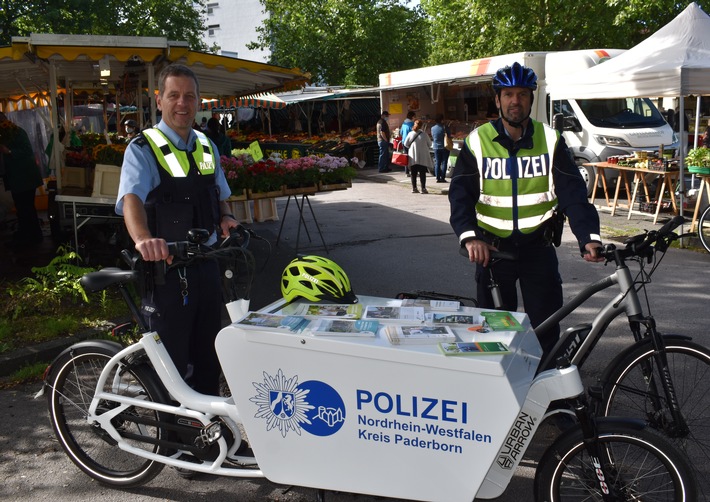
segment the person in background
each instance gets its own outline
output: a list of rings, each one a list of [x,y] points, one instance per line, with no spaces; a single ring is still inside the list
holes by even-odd
[[[215,245],[219,233],[226,238],[230,229],[239,226],[226,201],[231,194],[214,145],[203,133],[191,128],[200,102],[199,82],[191,69],[178,63],[163,68],[158,80],[157,106],[162,113],[162,120],[153,128],[143,130],[126,148],[117,197],[116,212],[124,217],[127,230],[143,260],[147,262],[171,261],[166,241],[184,241],[190,228],[204,228],[211,233],[206,245]],[[168,269],[163,283],[146,287],[141,302],[141,310],[150,329],[158,332],[166,348],[182,377],[199,393],[218,395],[219,365],[214,346],[216,336],[221,327],[222,291],[219,267],[215,261],[199,260],[192,264]]]
[[[17,228],[9,245],[13,247],[23,247],[37,245],[43,240],[43,235],[40,220],[38,216],[35,204],[36,189],[44,184],[36,161],[32,146],[26,131],[9,120],[4,113],[0,111],[0,173],[2,173],[5,189],[10,192],[15,206],[17,221]]]
[[[435,117],[435,124],[431,130],[432,139],[434,154],[434,170],[437,183],[447,183],[446,178],[446,174],[448,166],[449,150],[445,148],[445,134],[451,137],[451,133],[448,127],[443,124],[443,115],[438,113]]]
[[[414,111],[409,111],[399,130],[400,138],[401,141],[404,142],[408,134],[412,131],[414,122],[415,115],[416,115]],[[405,169],[405,175],[409,176],[410,174],[408,165]],[[404,153],[408,153],[408,150],[406,146],[403,146]]]
[[[472,131],[466,139],[457,159],[449,191],[451,212],[450,221],[462,247],[467,251],[470,261],[476,264],[477,299],[481,308],[494,308],[489,286],[490,278],[487,269],[492,249],[514,253],[516,261],[502,260],[495,264],[493,271],[501,290],[504,310],[515,311],[518,306],[518,281],[525,309],[534,329],[563,305],[562,283],[554,243],[562,231],[561,213],[567,217],[585,261],[598,262],[605,260],[600,255],[601,242],[599,217],[594,206],[588,202],[585,183],[564,140],[557,131],[530,118],[537,78],[533,70],[517,63],[497,70],[493,80],[500,117]],[[545,333],[537,333],[545,358],[559,338],[559,325]]]
[[[128,142],[133,139],[137,135],[139,131],[138,132],[139,127],[136,121],[132,119],[127,119],[124,121],[125,137]]]
[[[404,141],[404,146],[408,149],[410,160],[410,166],[412,186],[412,193],[419,193],[417,186],[417,176],[419,176],[421,185],[421,194],[427,194],[426,183],[426,175],[428,168],[433,167],[430,153],[429,152],[432,143],[428,135],[423,129],[423,122],[420,118],[414,121],[412,132],[410,131]]]
[[[376,125],[376,135],[379,147],[378,170],[381,173],[387,173],[393,171],[389,166],[391,162],[390,146],[391,132],[388,124],[389,112],[383,110],[381,116]]]
[[[208,120],[205,133],[217,147],[220,154],[228,157],[232,157],[231,150],[231,141],[228,136],[224,133],[220,124],[217,118],[213,117]]]

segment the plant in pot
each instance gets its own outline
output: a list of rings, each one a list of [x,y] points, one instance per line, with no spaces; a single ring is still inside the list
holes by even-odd
[[[225,177],[230,188],[233,196],[238,197],[246,193],[247,189],[251,188],[251,182],[252,178],[247,167],[253,163],[251,156],[247,154],[243,154],[235,157],[220,156],[220,161]]]
[[[257,161],[248,167],[248,172],[250,176],[250,189],[252,193],[268,193],[281,191],[284,183],[284,178],[283,171],[278,163],[271,159]]]
[[[710,168],[710,148],[704,147],[699,147],[691,149],[685,159],[686,165],[691,166]]]
[[[304,157],[300,158],[283,160],[280,164],[284,177],[284,183],[286,187],[291,189],[300,188],[307,188],[316,187],[320,179],[320,171],[316,163],[316,159],[309,157]]]
[[[349,160],[344,157],[334,157],[326,155],[317,159],[317,166],[319,167],[321,179],[320,180],[323,185],[330,185],[346,183],[350,183],[353,178],[357,175],[356,167],[359,159],[355,158]]]

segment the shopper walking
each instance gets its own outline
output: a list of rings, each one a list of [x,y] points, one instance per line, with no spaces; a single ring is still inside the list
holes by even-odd
[[[408,149],[410,161],[410,167],[412,186],[412,193],[419,193],[417,186],[417,177],[419,177],[421,185],[421,193],[427,194],[426,183],[426,175],[428,168],[433,167],[430,152],[431,144],[431,140],[428,135],[423,129],[423,122],[420,118],[414,121],[413,130],[409,132],[404,142],[404,146]]]
[[[414,111],[409,111],[399,130],[400,137],[400,141],[404,142],[408,134],[412,131],[414,123],[415,113]],[[409,167],[405,166],[405,175],[410,176]],[[403,151],[406,155],[408,151],[406,146],[403,146]]]

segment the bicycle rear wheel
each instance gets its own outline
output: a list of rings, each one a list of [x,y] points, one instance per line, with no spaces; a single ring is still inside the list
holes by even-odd
[[[692,502],[697,500],[693,472],[686,459],[664,438],[651,430],[646,430],[615,422],[598,425],[600,454],[608,467],[604,481],[611,491],[619,495],[618,501]],[[538,465],[534,485],[535,501],[543,502],[602,501],[603,497],[598,476],[597,462],[590,455],[585,446],[581,428],[575,427],[558,438],[543,455]]]
[[[73,462],[84,472],[101,483],[125,488],[139,486],[153,479],[163,468],[164,464],[142,458],[120,449],[113,438],[97,424],[87,421],[88,411],[102,370],[109,360],[121,348],[104,343],[82,345],[61,356],[54,362],[46,379],[49,414],[54,431],[62,447]],[[132,434],[141,439],[124,439],[132,446],[161,454],[163,449],[154,444],[165,435],[162,429],[149,423],[159,420],[158,413],[144,408],[131,407],[115,418],[112,423],[121,435]],[[160,394],[144,366],[119,367],[107,380],[105,391],[155,402]],[[99,404],[99,410],[107,411],[116,407],[118,403],[106,401]]]
[[[669,411],[668,401],[664,393],[658,368],[653,357],[653,347],[650,340],[638,345],[610,365],[602,377],[603,395],[600,415],[642,418],[648,421],[651,427],[661,432],[686,454],[696,472],[701,500],[710,500],[710,350],[690,341],[665,339],[669,372],[680,409],[688,428],[688,433],[679,433]]]
[[[706,250],[706,251],[710,252],[710,204],[703,212],[698,221],[698,236],[701,243]],[[698,194],[699,197],[703,194]]]

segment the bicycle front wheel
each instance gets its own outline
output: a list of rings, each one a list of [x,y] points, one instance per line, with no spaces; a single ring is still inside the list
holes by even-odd
[[[619,501],[674,502],[692,502],[697,500],[693,472],[686,459],[664,438],[651,430],[641,429],[618,423],[600,423],[598,430],[598,443],[602,462],[607,466],[604,479],[607,488],[617,495]],[[605,500],[602,492],[597,460],[590,455],[585,446],[581,428],[575,427],[558,438],[543,455],[537,468],[534,486],[536,501],[545,502],[601,501]]]
[[[703,212],[698,221],[698,236],[701,243],[706,250],[706,251],[710,252],[710,204]],[[698,194],[699,197],[703,194]]]
[[[88,344],[66,353],[54,362],[46,380],[48,405],[51,423],[61,445],[72,461],[84,472],[101,483],[125,488],[139,486],[153,479],[163,468],[163,464],[142,458],[120,449],[113,438],[97,424],[87,421],[88,410],[97,387],[97,383],[102,370],[117,349],[106,344]],[[155,444],[164,434],[163,430],[155,426],[159,418],[156,412],[142,408],[131,407],[115,418],[112,423],[122,436],[130,436],[136,439],[124,439],[129,445],[158,453],[163,451]],[[146,367],[139,366],[119,367],[108,379],[104,391],[154,401],[158,393]],[[99,412],[109,410],[119,405],[115,402],[106,401],[99,404]]]
[[[602,378],[603,396],[601,404],[601,414],[605,416],[635,417],[647,420],[651,427],[661,432],[686,454],[696,472],[702,500],[710,500],[710,349],[686,340],[673,340],[665,339],[669,373],[680,410],[688,430],[681,432],[671,415],[667,399],[664,392],[658,367],[654,358],[654,350],[650,340],[639,345],[610,367]]]

